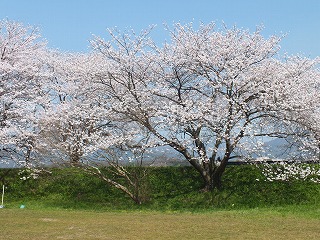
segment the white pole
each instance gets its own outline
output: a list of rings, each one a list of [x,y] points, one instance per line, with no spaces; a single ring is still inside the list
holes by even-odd
[[[4,197],[5,187],[3,184],[2,195],[1,207],[3,208],[4,201]]]

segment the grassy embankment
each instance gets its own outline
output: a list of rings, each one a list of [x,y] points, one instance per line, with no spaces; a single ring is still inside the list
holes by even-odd
[[[185,167],[148,168],[148,178],[144,179],[143,192],[146,202],[140,206],[136,205],[131,199],[118,190],[109,186],[104,182],[97,178],[72,169],[51,169],[52,174],[44,174],[37,179],[20,180],[21,175],[17,174],[17,169],[11,171],[4,179],[6,186],[5,204],[7,208],[16,208],[23,204],[28,208],[37,209],[58,209],[107,210],[136,210],[169,211],[190,211],[194,212],[209,211],[215,211],[219,209],[238,209],[292,206],[320,206],[320,184],[301,181],[281,182],[274,182],[256,181],[262,174],[253,166],[234,166],[228,168],[223,179],[224,189],[219,192],[206,193],[200,192],[202,181],[192,167]],[[0,177],[4,175],[3,168],[0,172]]]

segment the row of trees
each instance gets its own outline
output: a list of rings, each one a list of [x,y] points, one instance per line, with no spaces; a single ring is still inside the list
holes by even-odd
[[[124,178],[134,189],[138,187],[129,172],[123,167],[123,163],[141,161],[148,155],[166,145],[175,150],[198,171],[204,182],[205,192],[221,186],[221,177],[229,160],[234,157],[247,157],[260,152],[264,137],[284,138],[298,149],[301,157],[320,159],[320,85],[319,58],[314,59],[298,56],[279,56],[281,37],[275,36],[264,38],[259,28],[253,33],[237,28],[216,30],[215,24],[201,25],[195,30],[191,24],[186,25],[176,24],[168,30],[171,40],[158,47],[149,36],[152,27],[137,34],[133,31],[109,30],[109,41],[95,36],[90,42],[92,51],[86,54],[74,53],[64,53],[47,48],[37,29],[4,19],[0,24],[0,153],[1,161],[20,161],[29,166],[40,160],[69,163],[74,166],[81,167],[103,177],[97,166],[101,163],[109,165],[115,174]],[[104,179],[130,195],[133,191],[109,178]]]

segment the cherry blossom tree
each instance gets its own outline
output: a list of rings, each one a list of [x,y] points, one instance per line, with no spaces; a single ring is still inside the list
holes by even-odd
[[[86,71],[93,68],[94,58],[89,55],[52,52],[47,56],[46,63],[50,73],[50,77],[45,86],[47,90],[50,101],[50,107],[40,116],[39,121],[40,137],[38,145],[38,150],[47,149],[49,154],[55,154],[55,152],[62,154],[58,159],[63,159],[75,163],[79,162],[81,157],[85,154],[110,146],[116,145],[122,142],[121,132],[118,127],[121,124],[115,125],[111,123],[117,119],[110,115],[107,109],[102,105],[104,104],[96,93],[95,86],[88,81],[88,77]],[[124,129],[123,122],[120,129]],[[128,128],[126,132],[131,132]]]
[[[299,161],[316,162],[320,162],[320,135],[319,114],[320,108],[319,104],[320,100],[319,95],[319,87],[317,91],[313,96],[314,100],[313,102],[314,104],[313,106],[311,100],[308,105],[308,111],[305,111],[299,116],[294,120],[298,123],[292,124],[294,128],[289,128],[288,132],[292,132],[292,136],[287,139],[288,144],[293,150],[290,154],[292,158],[296,159]]]
[[[293,80],[289,82],[284,81],[279,85],[280,93],[285,99],[280,103],[283,109],[282,114],[283,121],[278,121],[274,126],[280,131],[285,132],[286,140],[291,150],[289,154],[290,158],[300,161],[312,161],[319,160],[319,153],[320,149],[319,140],[319,129],[320,90],[320,85],[319,58],[313,60],[298,56],[286,58],[282,65],[283,69],[281,73],[283,78]]]
[[[99,95],[95,84],[90,80],[97,61],[102,62],[93,54],[75,54],[51,52],[47,56],[46,64],[51,76],[46,86],[50,101],[50,107],[40,116],[38,125],[39,129],[38,140],[36,146],[38,153],[42,155],[43,162],[77,168],[98,177],[108,184],[122,191],[138,204],[146,200],[145,181],[147,169],[142,167],[146,151],[145,149],[146,141],[132,122],[121,119],[109,109],[107,96]]]
[[[151,143],[155,146],[163,144],[168,145],[183,155],[186,160],[199,172],[205,182],[204,191],[221,187],[221,178],[229,160],[236,156],[241,156],[241,152],[256,152],[259,146],[259,138],[264,136],[281,137],[288,137],[286,128],[277,126],[279,122],[297,122],[293,115],[300,116],[308,110],[313,93],[318,91],[314,86],[319,83],[319,72],[316,68],[318,60],[304,59],[293,57],[282,60],[278,54],[280,37],[274,36],[264,39],[259,28],[253,33],[238,28],[215,30],[215,24],[201,25],[198,30],[194,30],[191,24],[184,26],[177,23],[170,32],[172,40],[161,47],[155,47],[149,36],[149,29],[138,34],[110,31],[111,41],[106,41],[96,36],[92,43],[95,52],[103,59],[91,72],[91,78],[97,89],[97,95],[103,96],[108,102],[105,107],[122,118],[136,123],[151,135]]]
[[[0,23],[0,130],[0,135],[1,161],[10,160],[21,160],[26,164],[30,162],[31,152],[34,146],[37,117],[38,111],[41,107],[44,94],[41,83],[44,78],[44,65],[41,57],[45,54],[45,43],[41,38],[38,29],[30,26],[26,26],[16,22],[3,19]]]
[[[204,181],[204,191],[221,188],[221,178],[230,159],[259,152],[265,136],[292,139],[296,142],[300,141],[306,151],[311,149],[319,155],[319,59],[310,59],[297,56],[282,57],[278,54],[281,38],[277,36],[263,37],[260,27],[254,32],[236,28],[216,30],[215,24],[201,25],[196,31],[191,24],[186,25],[176,24],[172,29],[168,28],[171,37],[170,41],[157,47],[149,36],[153,26],[138,34],[133,31],[122,32],[110,29],[110,42],[96,36],[91,42],[93,50],[90,54],[70,54],[46,49],[37,29],[5,20],[0,22],[0,100],[1,154],[12,159],[15,154],[24,153],[24,160],[29,161],[33,148],[56,161],[62,159],[74,166],[81,167],[123,191],[137,202],[141,201],[133,175],[125,169],[122,163],[144,158],[145,154],[161,146],[168,146],[178,152],[197,170]],[[121,177],[124,183],[103,175],[98,166],[103,158],[115,175]]]

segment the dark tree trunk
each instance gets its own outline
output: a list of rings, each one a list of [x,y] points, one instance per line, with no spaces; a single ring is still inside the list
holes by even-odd
[[[222,188],[222,175],[224,171],[215,171],[212,176],[213,188],[217,188],[219,190],[223,189]]]
[[[216,189],[221,190],[222,186],[222,174],[223,172],[218,171],[214,171],[214,172],[209,175],[208,175],[205,177],[203,177],[204,182],[204,186],[202,190],[202,191],[206,192],[213,191],[211,190]]]
[[[222,177],[224,172],[229,158],[227,157],[225,157],[221,162],[219,166],[215,166],[212,164],[211,163],[209,167],[203,167],[200,172],[199,169],[197,169],[200,173],[204,181],[204,186],[202,190],[206,192],[211,191],[214,189],[222,190]]]

